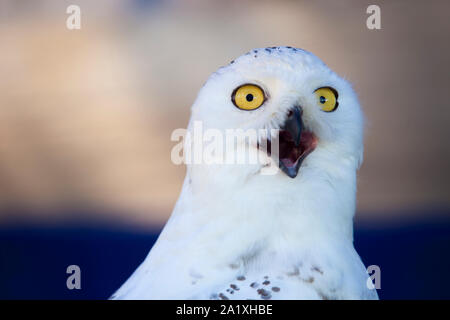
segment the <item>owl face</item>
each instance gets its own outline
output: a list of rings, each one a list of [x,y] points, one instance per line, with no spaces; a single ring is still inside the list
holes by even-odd
[[[224,130],[233,128],[250,129],[279,129],[279,167],[288,177],[295,178],[303,164],[306,163],[311,154],[321,155],[327,161],[352,161],[358,166],[362,158],[363,144],[363,118],[357,98],[349,83],[337,75],[315,56],[304,50],[288,47],[273,47],[253,50],[231,62],[228,66],[222,67],[210,77],[200,92],[192,110],[193,118],[202,121],[206,127]]]

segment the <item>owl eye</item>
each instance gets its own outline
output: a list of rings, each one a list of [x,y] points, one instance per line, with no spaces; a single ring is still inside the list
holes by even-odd
[[[252,84],[245,84],[236,88],[233,92],[231,98],[234,105],[240,109],[245,110],[254,110],[258,108],[263,104],[266,99],[264,92],[259,86]]]
[[[322,110],[326,112],[331,112],[336,110],[339,104],[337,100],[338,98],[338,94],[336,90],[330,87],[323,87],[316,90],[315,89],[315,94],[317,98],[318,103]]]

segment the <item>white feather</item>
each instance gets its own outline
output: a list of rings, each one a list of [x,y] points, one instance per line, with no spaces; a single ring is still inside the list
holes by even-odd
[[[255,49],[213,74],[201,90],[193,106],[189,130],[194,121],[202,121],[205,128],[214,128],[223,131],[230,128],[254,129],[277,128],[283,124],[288,110],[294,105],[302,105],[304,125],[318,137],[318,146],[304,161],[296,178],[292,179],[280,171],[275,175],[260,175],[261,164],[247,165],[189,165],[181,194],[170,219],[148,256],[126,283],[112,297],[118,299],[208,299],[212,298],[263,299],[377,299],[377,292],[366,287],[368,274],[353,246],[353,219],[355,208],[356,172],[362,158],[363,144],[363,117],[355,94],[349,84],[333,72],[315,56],[303,50],[286,47],[279,47],[269,50]],[[262,107],[251,112],[239,110],[232,103],[230,97],[232,90],[244,83],[257,83],[271,96]],[[313,91],[322,86],[334,87],[339,93],[339,108],[333,113],[322,112],[317,105]]]

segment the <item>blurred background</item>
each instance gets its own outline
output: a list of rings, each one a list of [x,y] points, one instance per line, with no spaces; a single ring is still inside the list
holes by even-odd
[[[285,45],[302,48],[314,53],[338,73],[354,84],[367,118],[364,163],[359,173],[358,201],[355,225],[355,245],[366,265],[379,264],[382,275],[380,297],[384,299],[449,298],[447,272],[450,268],[450,105],[448,95],[450,84],[450,1],[419,1],[324,1],[228,1],[62,0],[0,0],[0,299],[103,299],[108,297],[131,273],[144,258],[170,214],[181,189],[185,168],[171,163],[170,152],[175,143],[170,141],[172,130],[187,127],[191,106],[198,91],[210,73],[252,48]],[[78,264],[82,271],[82,290],[66,289],[66,266]],[[367,8],[372,3],[381,7],[381,31],[366,28]],[[81,7],[81,30],[68,30],[66,9],[71,3]]]

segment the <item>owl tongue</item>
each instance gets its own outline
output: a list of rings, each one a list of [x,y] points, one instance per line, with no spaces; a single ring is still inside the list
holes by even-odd
[[[291,135],[288,131],[280,131],[279,138],[279,157],[280,161],[283,161],[283,164],[288,167],[294,166],[296,162],[302,153],[302,148],[301,143],[299,146],[295,146],[295,144]]]
[[[316,139],[312,133],[304,131],[301,133],[300,142],[298,146],[296,146],[292,138],[291,134],[287,131],[281,129],[279,136],[279,158],[283,163],[286,167],[291,167],[295,166],[297,162],[300,158],[304,157],[315,148],[316,143]]]

